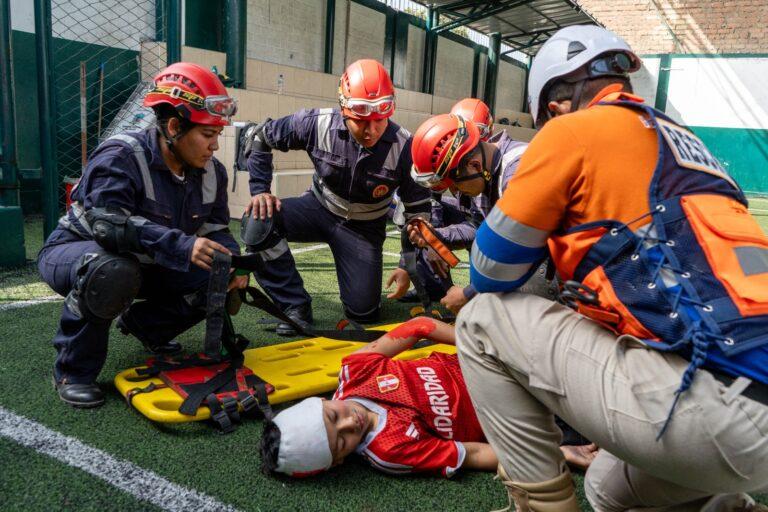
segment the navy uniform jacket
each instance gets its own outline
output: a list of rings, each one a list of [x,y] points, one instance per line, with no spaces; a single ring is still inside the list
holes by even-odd
[[[418,215],[429,219],[430,209],[429,190],[418,185],[410,178],[411,158],[411,137],[409,132],[390,121],[380,140],[371,148],[361,148],[350,134],[338,109],[319,109],[303,110],[279,119],[267,121],[264,131],[267,144],[273,148],[282,151],[303,149],[307,152],[315,168],[311,190],[324,207],[341,218],[362,221],[379,219],[386,215],[393,194],[396,189],[404,205],[407,218]],[[254,151],[248,156],[247,165],[251,195],[270,192],[273,170],[271,153]]]
[[[147,250],[147,255],[140,255],[140,261],[147,263],[151,262],[180,272],[189,270],[192,247],[198,236],[206,236],[225,246],[234,253],[239,254],[239,247],[228,229],[230,219],[227,201],[227,174],[222,164],[213,157],[204,168],[186,168],[183,182],[171,172],[163,160],[156,127],[142,131],[117,135],[105,141],[92,154],[80,181],[72,193],[73,206],[59,221],[59,227],[75,233],[85,239],[93,239],[83,213],[90,208],[112,206],[121,208],[126,214],[140,218],[139,242]]]
[[[465,221],[460,223],[436,228],[436,231],[451,249],[470,249],[474,240],[477,230],[500,197],[517,169],[521,157],[528,145],[524,142],[515,141],[508,136],[503,130],[488,141],[497,144],[499,151],[495,157],[490,168],[493,177],[487,184],[483,193],[474,197],[469,196],[460,192],[456,192],[455,196],[458,203],[458,208],[465,216]],[[432,215],[433,223],[437,226],[442,226],[442,206],[438,196],[432,203]]]

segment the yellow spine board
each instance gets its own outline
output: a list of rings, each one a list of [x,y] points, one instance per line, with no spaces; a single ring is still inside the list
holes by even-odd
[[[336,388],[342,359],[366,344],[365,343],[334,340],[326,338],[313,338],[247,350],[244,353],[244,365],[264,380],[275,387],[275,392],[269,395],[270,404],[276,404],[299,399],[332,391]],[[208,407],[200,407],[195,416],[182,415],[178,410],[184,399],[173,390],[166,387],[146,393],[137,393],[130,403],[150,420],[165,423],[179,423],[204,420],[211,417]],[[118,374],[114,381],[119,392],[126,397],[131,390],[146,387],[153,383],[159,386],[165,384],[158,377],[146,377],[137,375],[136,368],[130,368]],[[433,352],[455,353],[455,346],[439,344],[411,350],[399,354],[396,359],[412,360],[427,357]],[[376,328],[388,331],[396,327],[399,323]]]

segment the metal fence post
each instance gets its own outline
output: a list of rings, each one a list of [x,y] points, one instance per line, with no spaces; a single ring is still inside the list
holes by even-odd
[[[182,9],[181,0],[166,0],[168,5],[166,16],[166,56],[168,65],[181,61],[181,43]]]
[[[326,20],[325,31],[324,54],[324,72],[328,74],[333,73],[333,61],[334,39],[335,19],[336,5],[335,0],[326,0]]]
[[[19,202],[19,185],[16,161],[15,108],[13,95],[11,36],[10,0],[2,0],[0,4],[0,83],[0,102],[2,106],[2,154],[0,158],[0,240],[0,266],[19,266],[25,264],[26,256],[24,241],[23,218]]]
[[[224,19],[224,49],[227,55],[226,62],[226,73],[230,80],[231,85],[238,88],[245,88],[246,56],[247,7],[246,0],[226,0],[225,4]]]
[[[41,180],[43,214],[44,218],[44,237],[46,237],[55,229],[59,214],[59,178],[56,157],[56,144],[55,125],[57,118],[56,107],[52,87],[52,56],[51,51],[52,29],[50,0],[35,0],[35,26],[36,54],[38,77],[38,101],[42,173]]]
[[[15,118],[15,107],[13,99],[12,60],[10,44],[11,32],[11,25],[9,0],[2,0],[0,7],[0,83],[0,102],[2,106],[2,155],[0,159],[0,206],[18,206],[18,181],[16,161]]]
[[[500,51],[501,39],[501,34],[496,32],[489,35],[488,58],[485,73],[485,83],[483,99],[493,114],[495,109],[495,103]]]

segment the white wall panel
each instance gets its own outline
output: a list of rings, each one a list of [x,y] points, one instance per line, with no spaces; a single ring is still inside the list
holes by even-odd
[[[727,128],[768,129],[768,58],[672,58],[668,97],[667,112],[670,116],[686,125]]]

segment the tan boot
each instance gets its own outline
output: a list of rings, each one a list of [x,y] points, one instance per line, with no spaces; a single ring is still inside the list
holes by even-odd
[[[537,483],[512,482],[501,465],[499,463],[497,477],[506,486],[510,502],[508,507],[497,512],[505,512],[513,510],[514,505],[514,512],[580,512],[575,494],[573,481],[569,469],[564,465],[561,475],[551,480]]]

